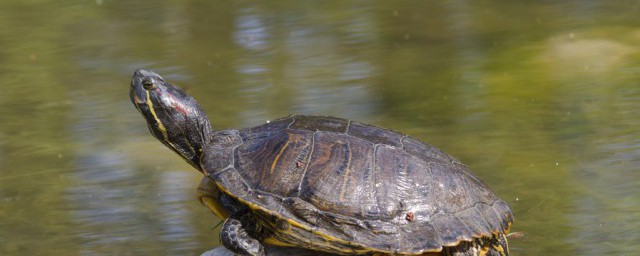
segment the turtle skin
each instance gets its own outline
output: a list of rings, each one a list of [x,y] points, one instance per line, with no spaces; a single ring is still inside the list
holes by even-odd
[[[281,244],[345,255],[362,254],[417,255],[429,253],[441,253],[447,255],[480,255],[480,250],[486,250],[485,255],[509,255],[505,236],[514,218],[509,206],[499,198],[463,164],[454,158],[432,146],[391,130],[335,117],[305,116],[288,116],[259,126],[240,130],[223,130],[214,132],[210,143],[206,147],[200,164],[204,173],[221,192],[237,204],[245,206],[272,238]]]

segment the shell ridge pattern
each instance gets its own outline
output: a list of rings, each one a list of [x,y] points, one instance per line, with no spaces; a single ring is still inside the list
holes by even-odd
[[[402,232],[396,232],[394,235],[396,239],[396,246],[394,252],[394,253],[398,254],[403,247],[403,245],[402,240],[403,242],[402,236]]]
[[[288,116],[291,118],[291,122],[287,125],[286,129],[291,129],[291,127],[296,121],[296,116]]]
[[[491,204],[486,204],[482,202],[477,202],[473,205],[464,209],[464,210],[454,213],[449,213],[439,212],[434,214],[430,216],[431,220],[436,215],[452,215],[461,221],[466,227],[466,223],[458,218],[457,214],[475,207],[480,204],[490,206],[494,206],[496,200]],[[349,216],[345,216],[341,214],[333,213],[330,215],[349,220],[348,222],[342,222],[342,224],[347,224],[352,222],[357,224],[358,219]],[[304,223],[307,229],[314,233],[318,232],[317,226],[307,222],[299,219],[298,222]],[[297,198],[295,197],[281,197],[277,195],[264,191],[260,191],[260,193],[274,197],[283,200]],[[421,252],[440,251],[442,250],[442,245],[437,248],[432,248],[421,250]],[[399,247],[402,243],[402,238],[399,232],[395,234],[398,245]],[[433,229],[437,237],[441,238],[440,230],[436,229]],[[480,237],[492,237],[491,233],[487,234],[480,234]],[[352,243],[351,241],[347,241],[351,244],[358,245],[362,246],[364,244],[356,243]],[[480,217],[482,217],[485,222],[489,223],[481,213]],[[500,232],[499,230],[495,230],[495,228],[492,228],[491,232]],[[264,205],[258,204],[261,208],[266,208]],[[277,211],[278,213],[282,211],[282,204],[281,208]],[[254,192],[254,189],[249,189],[249,192]],[[393,253],[399,253],[398,249]],[[224,170],[228,170],[231,168],[227,168]],[[457,244],[461,241],[459,241],[455,244]],[[461,239],[466,241],[466,239]],[[231,195],[232,197],[236,196]]]
[[[472,174],[465,165],[455,161],[440,161],[447,158],[431,157],[431,147],[424,147],[409,136],[397,133],[377,135],[381,130],[373,130],[372,136],[367,132],[372,130],[362,128],[361,124],[344,119],[335,120],[327,119],[315,119],[305,116],[288,116],[273,130],[287,134],[305,131],[310,148],[302,168],[298,168],[300,177],[295,193],[285,194],[273,193],[251,185],[251,177],[243,175],[242,145],[246,142],[254,143],[257,138],[239,136],[241,143],[228,148],[232,152],[231,165],[209,175],[214,175],[228,171],[236,172],[248,193],[239,199],[253,205],[252,209],[272,215],[299,228],[311,231],[307,236],[320,236],[324,239],[335,240],[333,246],[344,247],[343,243],[368,248],[377,248],[388,253],[419,253],[410,249],[403,237],[415,236],[424,230],[413,222],[401,223],[384,217],[384,206],[397,198],[387,196],[386,190],[394,189],[384,187],[387,179],[395,177],[378,173],[383,169],[389,169],[386,159],[389,155],[388,148],[405,151],[410,158],[400,159],[409,162],[420,160],[423,171],[415,173],[433,178],[435,174],[442,174],[442,170],[456,169],[446,175],[463,175],[454,177],[461,180],[469,179],[463,183],[474,188],[461,194],[468,197],[470,192],[486,192],[486,185]],[[343,138],[355,145],[371,145],[366,154],[360,152],[358,156],[368,156],[368,163],[374,176],[367,182],[373,187],[372,196],[369,206],[370,214],[363,219],[350,214],[322,210],[309,201],[302,199],[303,182],[314,170],[311,166],[313,156],[316,151],[321,152],[322,148],[315,144],[324,141],[327,134],[335,134],[327,138]],[[472,199],[467,203],[453,207],[438,208],[436,212],[424,215],[425,227],[432,224],[434,217],[446,224],[433,229],[436,237],[440,239],[448,233],[447,219],[456,219],[473,237],[491,237],[493,233],[500,233],[507,230],[512,220],[511,213],[507,205],[488,191],[490,195],[483,200]],[[295,199],[300,200],[309,206],[317,218],[331,217],[332,221],[327,228],[294,215],[291,220],[282,216],[292,209],[282,202]],[[368,235],[369,230],[363,227],[370,224],[374,226],[385,227],[383,231],[386,238],[358,240],[348,236],[362,234]],[[339,198],[344,198],[348,187],[351,152],[350,147],[345,177],[337,177],[343,183],[337,186]],[[442,251],[442,243],[437,248],[434,243],[424,242],[420,253]],[[400,219],[404,220],[404,210],[392,213]],[[471,211],[477,212],[480,217],[469,218]],[[456,243],[469,240],[468,235],[464,235]],[[256,130],[261,135],[272,130]],[[230,196],[236,198],[235,192],[230,190]],[[281,202],[277,208],[274,204],[274,200]],[[296,183],[290,184],[295,189]],[[388,243],[381,243],[387,238]],[[421,150],[427,152],[421,155]],[[434,203],[429,200],[424,203]],[[442,213],[442,217],[435,216]],[[315,240],[307,238],[309,242]]]
[[[378,193],[378,189],[377,189],[380,185],[380,183],[379,176],[374,174],[374,180],[375,182],[373,191],[374,193],[374,198],[376,198],[377,205],[376,206],[380,214],[382,211],[381,206],[380,197]],[[377,153],[376,153],[380,144],[376,144],[373,146],[372,155],[372,169],[373,173],[377,173],[375,171],[377,167],[377,161],[376,157]],[[381,220],[381,216],[377,214],[377,219],[374,220]]]
[[[455,213],[452,214],[460,220],[461,220],[463,224],[465,224],[468,228],[469,224],[466,219],[460,218],[459,214],[463,214],[467,211],[475,210],[475,213],[480,213],[473,216],[479,216],[484,223],[479,223],[484,227],[486,227],[487,232],[491,234],[491,226],[488,221],[484,218],[476,206],[478,205],[476,204],[472,205],[472,206]],[[483,231],[477,232],[473,231],[475,232],[471,232],[472,236],[478,238],[480,238],[486,236],[486,233],[482,232]]]
[[[296,196],[298,199],[301,195],[302,187],[304,181],[307,174],[308,166],[310,165],[311,159],[315,149],[315,140],[316,136],[320,133],[318,131],[314,131],[311,137],[311,143],[310,141],[311,148],[309,152],[308,156],[305,162],[302,176],[298,185],[297,190]]]
[[[239,133],[239,131],[235,131],[237,132],[236,136],[240,138],[240,142],[233,146],[231,150],[230,151],[232,155],[230,165],[224,168],[220,171],[210,175],[212,176],[212,177],[226,171],[235,170],[233,171],[238,172],[238,176],[241,180],[244,185],[247,189],[247,194],[253,194],[254,192],[254,188],[250,185],[252,184],[248,183],[244,176],[239,173],[238,168],[236,168],[236,156],[238,152],[240,146],[244,144],[244,139]],[[238,197],[227,193],[230,196],[234,198],[238,199]],[[226,191],[229,191],[229,188],[225,188]]]
[[[469,237],[465,237],[464,232],[461,233],[464,235],[459,236],[459,239],[457,240],[468,241],[473,241],[473,234],[474,234],[473,230],[471,230],[463,220],[459,218],[459,216],[455,213],[454,212],[453,216],[456,220],[463,224],[464,229],[467,231],[466,234],[469,234]]]
[[[237,170],[237,168],[235,168],[236,164],[236,155],[239,148],[243,143],[244,145],[244,138],[243,140],[242,136],[238,136],[240,139],[240,143],[234,146],[231,151],[232,152],[231,163],[229,167],[231,167]]]
[[[405,150],[404,140],[409,137],[409,136],[405,134],[406,135],[403,135],[399,142],[401,147],[401,149]]]
[[[475,208],[480,205],[484,205],[489,207],[493,209],[493,206],[501,199],[495,199],[491,204],[487,204],[482,202],[475,202],[474,204],[459,211],[451,213],[447,213],[445,214],[450,214],[458,218],[458,214],[465,211],[470,209]],[[506,231],[504,230],[499,230],[503,228],[501,226],[497,229],[490,224],[492,222],[486,221],[488,220],[484,217],[484,213],[481,212],[480,217],[482,217],[484,220],[489,226],[490,230],[490,234],[481,234],[487,236],[491,235],[491,232],[495,232]],[[437,214],[433,214],[431,217],[435,216]],[[465,223],[464,220],[463,223]]]
[[[443,213],[445,212],[440,212],[436,214],[435,214],[433,219],[434,221],[434,228],[435,226],[434,232],[438,234],[438,236],[442,242],[440,246],[444,246],[449,247],[454,246],[460,242],[460,241],[456,239],[452,241],[451,232],[453,229],[444,228],[439,225],[440,224],[444,224],[441,219],[447,220],[445,219],[448,217],[453,214]],[[436,221],[436,219],[438,219],[441,221]]]
[[[275,194],[271,192],[266,191],[258,189],[251,189],[254,191],[260,194],[261,194],[261,196],[267,195],[268,196],[274,197],[274,198],[283,200],[290,197],[285,197]]]
[[[375,188],[377,181],[377,175],[375,175],[376,161],[376,153],[375,155],[376,145],[374,144],[372,145],[373,149],[369,153],[369,160],[368,162],[371,174],[374,178],[374,182],[373,187],[374,198],[376,198],[376,203],[375,207],[377,210],[377,212],[381,212],[381,208],[380,208],[377,190]],[[374,221],[381,220],[380,215],[377,215],[377,219],[371,219]]]
[[[236,156],[236,152],[239,147],[244,143],[244,140],[237,130],[222,130],[217,132],[224,135],[222,136],[236,136],[241,141],[230,146],[226,146],[218,144],[214,142],[214,145],[209,147],[209,149],[218,149],[222,151],[226,154],[230,154],[229,163],[225,166],[219,169],[214,171],[207,168],[204,163],[205,159],[213,157],[205,152],[202,153],[203,156],[200,160],[200,165],[203,170],[203,173],[207,176],[212,177],[220,173],[236,168],[235,164]],[[216,140],[212,136],[211,140]]]
[[[434,228],[433,227],[434,234],[435,232],[435,237],[437,237],[440,242],[440,246],[437,248],[439,252],[440,251],[442,250],[442,244],[444,241],[442,240],[442,236],[440,233],[440,232],[436,226],[431,223]],[[433,177],[432,164],[434,164],[430,162],[428,163],[427,164],[429,177]],[[429,218],[430,222],[432,222],[434,218],[434,216],[438,214],[440,212],[436,211],[434,214],[430,215],[429,214]]]
[[[481,209],[478,205],[483,205],[491,208],[494,213],[493,206],[501,199],[496,198],[495,197],[491,203],[486,203],[479,201],[473,203],[473,204],[454,212],[449,212],[437,211],[429,215],[429,219],[434,220],[437,216],[435,215],[452,215],[458,219],[468,230],[467,223],[458,217],[458,213],[459,214],[470,209]],[[488,233],[482,232],[479,235],[482,237],[491,237],[493,232],[500,232],[501,227],[496,227],[496,224],[489,224],[493,222],[488,221],[485,217],[486,213],[480,210],[480,216],[485,222],[488,226],[489,231]],[[434,165],[439,164],[435,162],[428,162],[429,169],[429,173],[432,177],[433,173],[432,170]],[[442,238],[441,232],[437,227],[434,230],[438,237]],[[468,177],[474,177],[476,176],[470,175]],[[475,234],[475,232],[470,232],[470,234]]]
[[[351,124],[352,121],[350,120],[346,120],[348,121],[346,127],[345,132],[343,133],[348,134],[349,132],[349,131]]]
[[[215,176],[222,173],[230,170],[231,169],[236,169],[231,166],[227,166],[227,167],[221,169],[215,172],[211,173],[206,173],[206,176],[211,177]]]
[[[351,169],[351,165],[352,157],[353,155],[351,151],[351,147],[349,141],[345,141],[346,149],[345,151],[348,155],[346,164],[343,175],[342,173],[343,178],[342,183],[340,187],[339,200],[340,202],[344,202],[345,200],[344,198]]]

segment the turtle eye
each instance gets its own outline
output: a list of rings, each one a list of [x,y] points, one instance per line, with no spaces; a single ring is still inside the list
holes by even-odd
[[[142,83],[144,89],[149,90],[154,89],[155,87],[153,82],[149,80],[143,80]]]

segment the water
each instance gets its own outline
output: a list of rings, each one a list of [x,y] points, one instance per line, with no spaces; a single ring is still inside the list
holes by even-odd
[[[194,199],[199,174],[148,134],[145,124],[128,100],[129,77],[136,68],[151,69],[187,89],[206,109],[216,128],[247,127],[291,113],[319,114],[341,116],[398,130],[436,145],[465,162],[513,208],[516,220],[511,230],[525,233],[525,238],[510,241],[513,255],[637,255],[640,250],[640,108],[640,1],[487,2],[467,1],[426,2],[358,1],[305,2],[119,1],[90,1],[4,1],[0,3],[0,247],[0,255],[196,255],[218,244],[217,220]]]

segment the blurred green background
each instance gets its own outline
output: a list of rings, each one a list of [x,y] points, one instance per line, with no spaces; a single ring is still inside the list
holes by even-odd
[[[511,230],[524,232],[525,238],[510,241],[512,255],[637,255],[640,250],[640,18],[640,1],[168,1],[4,1],[0,2],[0,255],[196,255],[217,245],[218,220],[195,200],[195,188],[200,176],[180,158],[149,135],[145,123],[128,100],[129,80],[135,68],[151,69],[184,88],[202,103],[216,128],[248,127],[292,113],[334,115],[387,127],[431,143],[462,160],[512,206],[516,220]]]

